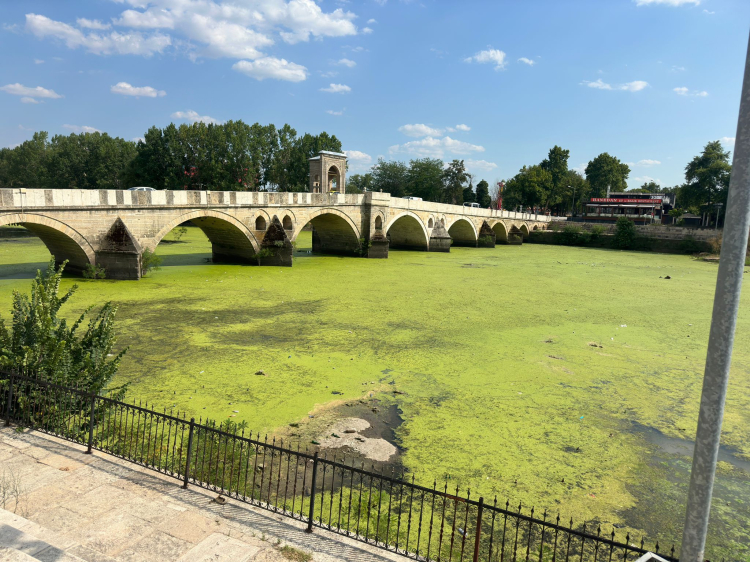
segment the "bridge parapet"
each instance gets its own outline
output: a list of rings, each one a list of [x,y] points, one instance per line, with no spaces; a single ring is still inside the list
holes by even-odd
[[[269,192],[209,191],[173,191],[167,190],[145,191],[113,190],[43,189],[0,189],[0,209],[67,207],[81,208],[86,207],[185,206],[189,207],[200,206],[295,206],[299,205],[332,206],[358,206],[363,204],[364,195],[354,194],[327,194],[287,192],[283,193]]]

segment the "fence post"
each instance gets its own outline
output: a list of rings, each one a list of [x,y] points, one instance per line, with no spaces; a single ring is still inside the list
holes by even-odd
[[[475,537],[475,544],[474,549],[473,562],[478,562],[479,558],[481,528],[481,526],[483,511],[483,497],[480,497],[478,503],[477,521]]]
[[[190,458],[192,449],[195,421],[193,416],[190,421],[189,430],[188,444],[187,451],[186,462],[184,478],[183,489],[187,489],[188,485],[189,476],[190,470]]]
[[[90,408],[90,418],[89,429],[88,444],[86,454],[92,454],[93,436],[94,430],[95,410],[96,394],[92,393],[91,397]]]
[[[311,486],[310,501],[308,521],[308,525],[306,531],[308,533],[313,533],[314,502],[315,494],[315,487],[317,474],[318,460],[318,454],[317,450],[314,454],[313,459],[312,479]]]
[[[9,382],[9,387],[7,403],[6,412],[6,421],[5,426],[8,427],[11,422],[11,412],[13,393],[14,379],[14,375],[11,371]]]

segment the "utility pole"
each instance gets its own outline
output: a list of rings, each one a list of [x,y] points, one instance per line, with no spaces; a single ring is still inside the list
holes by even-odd
[[[747,52],[741,96],[732,171],[728,195],[724,229],[700,406],[680,558],[681,562],[703,562],[708,525],[730,367],[750,225],[750,41]]]

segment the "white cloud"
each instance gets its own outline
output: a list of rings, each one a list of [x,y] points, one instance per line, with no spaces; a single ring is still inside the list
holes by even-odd
[[[495,70],[502,70],[506,65],[506,55],[503,51],[495,49],[489,49],[483,51],[477,52],[474,56],[463,59],[468,63],[474,62],[482,64],[489,63],[495,65]]]
[[[473,152],[484,152],[484,147],[453,139],[448,136],[437,138],[429,136],[419,140],[407,142],[402,145],[394,145],[389,148],[390,154],[401,153],[406,153],[424,157],[442,158],[446,152],[453,154],[462,155],[470,154]]]
[[[691,91],[686,87],[677,87],[672,90],[676,93],[681,96],[702,97],[707,97],[709,92],[703,91]]]
[[[121,33],[115,31],[102,35],[95,33],[85,33],[67,24],[53,20],[41,15],[33,14],[26,14],[26,29],[40,39],[50,37],[63,41],[68,48],[75,49],[82,47],[92,53],[101,55],[112,54],[129,54],[150,56],[157,52],[161,52],[171,44],[171,39],[168,35],[156,34],[145,36],[139,32]]]
[[[440,129],[434,128],[424,124],[409,124],[400,126],[398,130],[408,136],[414,137],[433,136],[439,136],[444,132]]]
[[[518,59],[518,62],[529,65],[530,66],[532,66],[537,63],[533,60],[525,57],[522,57]]]
[[[640,184],[647,183],[652,181],[660,185],[662,184],[661,180],[659,179],[653,178],[649,176],[639,176],[641,177],[637,177],[633,178],[633,181],[637,182]]]
[[[26,29],[41,38],[55,37],[61,40],[70,48],[82,47],[96,54],[138,54],[147,55],[162,51],[170,45],[180,45],[181,51],[192,57],[226,57],[251,60],[268,56],[261,49],[271,46],[279,39],[291,44],[316,38],[356,35],[359,31],[352,21],[357,17],[354,13],[340,9],[325,13],[315,0],[262,0],[257,2],[221,0],[114,0],[119,3],[126,2],[131,6],[112,21],[116,27],[125,28],[125,32],[111,31],[100,33],[109,26],[96,20],[79,19],[77,24],[85,30],[40,15],[27,14]]]
[[[327,78],[331,78],[337,76],[339,72],[335,71],[328,71],[324,73],[321,73],[321,77]]]
[[[370,24],[376,24],[377,22],[378,21],[373,18],[372,18],[367,21],[368,26]]]
[[[48,89],[38,86],[34,88],[24,86],[19,83],[13,83],[15,84],[10,84],[0,87],[0,90],[13,95],[24,96],[22,97],[33,98],[58,99],[64,97],[61,95],[56,93],[54,90]]]
[[[470,131],[471,129],[470,127],[464,124],[459,124],[455,126],[455,128],[456,130],[466,132]]]
[[[200,116],[196,111],[190,110],[186,112],[178,111],[171,114],[171,118],[190,121],[191,123],[202,122],[207,124],[212,123],[217,124],[221,122],[209,116]]]
[[[489,172],[499,167],[495,163],[484,160],[479,160],[467,159],[464,161],[467,169],[472,172]]]
[[[362,33],[365,34],[369,34],[373,33],[373,29],[372,29],[368,27],[364,27],[362,30]]]
[[[723,145],[728,146],[734,146],[736,138],[734,137],[725,137],[727,136],[720,138],[720,141]]]
[[[332,110],[327,110],[326,113],[327,113],[334,116],[342,116],[344,112],[343,108],[342,110],[338,111]]]
[[[44,64],[45,61],[41,59],[36,59],[35,57],[34,62],[36,64]]]
[[[674,6],[674,7],[691,4],[696,6],[700,4],[700,0],[634,0],[637,6],[650,5],[661,5]]]
[[[133,142],[137,142],[135,143],[141,142],[145,143],[145,138],[143,137],[135,137],[130,140]]]
[[[321,88],[320,91],[332,93],[347,93],[351,92],[351,88],[349,86],[342,84],[338,84],[332,83],[326,88]]]
[[[348,159],[352,162],[358,165],[365,165],[370,164],[373,160],[371,156],[361,151],[352,150],[350,151],[344,151]]]
[[[571,168],[572,170],[577,172],[582,175],[585,175],[585,170],[588,164],[584,162],[575,167]]]
[[[335,64],[346,66],[350,68],[351,68],[355,67],[357,63],[356,62],[346,58],[343,58],[336,62],[338,63]]]
[[[80,126],[76,125],[64,124],[63,127],[76,133],[89,133],[102,132],[97,129],[93,127],[87,126]]]
[[[673,65],[670,70],[672,72],[682,72],[686,71],[686,68],[682,66]]]
[[[151,86],[135,87],[126,82],[120,82],[111,87],[111,92],[116,94],[139,97],[149,97],[153,98],[166,96],[166,92],[162,90],[157,90]]]
[[[98,20],[91,20],[84,18],[78,18],[77,23],[79,27],[84,28],[98,30],[105,30],[110,28],[112,24],[103,23]]]
[[[295,82],[304,81],[307,77],[307,68],[301,65],[282,59],[271,57],[264,57],[253,61],[240,60],[232,66],[233,69],[261,81],[267,78]]]
[[[617,85],[613,85],[603,82],[600,78],[595,81],[588,81],[584,80],[582,84],[592,88],[604,90],[615,90],[636,92],[644,89],[650,85],[644,81],[634,81]]]
[[[22,97],[20,101],[23,103],[28,104],[36,104],[43,103],[38,100],[34,98],[30,97]]]
[[[709,15],[714,15],[715,13],[715,11],[710,11],[706,9],[704,9],[703,12]]]
[[[643,159],[634,164],[637,166],[646,167],[648,167],[658,165],[662,164],[661,163],[660,161],[652,159]]]

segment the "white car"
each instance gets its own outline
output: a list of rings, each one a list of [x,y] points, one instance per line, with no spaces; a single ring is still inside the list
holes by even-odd
[[[417,201],[421,201],[424,200],[420,197],[411,196],[407,196],[403,199]]]
[[[140,186],[138,187],[132,187],[127,190],[131,191],[155,191],[155,189],[151,187]]]
[[[464,205],[463,206],[475,208],[481,208],[480,204],[475,202],[466,202],[462,204]]]

